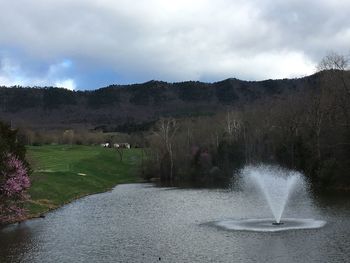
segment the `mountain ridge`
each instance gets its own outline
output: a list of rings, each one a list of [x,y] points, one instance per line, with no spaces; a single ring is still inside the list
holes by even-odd
[[[11,87],[0,86],[0,119],[13,122],[15,126],[27,126],[39,129],[64,129],[78,127],[93,129],[97,127],[105,126],[107,130],[115,130],[117,126],[122,126],[126,124],[139,124],[153,122],[163,116],[183,117],[215,114],[230,107],[241,107],[260,99],[311,88],[316,88],[321,80],[321,75],[327,73],[321,72],[303,78],[267,80],[259,81],[248,81],[231,78],[211,83],[196,81],[187,81],[170,83],[157,80],[151,80],[144,83],[122,85],[114,84],[94,90],[72,91],[66,89],[50,87],[21,87],[17,86]]]

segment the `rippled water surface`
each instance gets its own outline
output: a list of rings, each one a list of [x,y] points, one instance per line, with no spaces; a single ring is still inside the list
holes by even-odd
[[[284,217],[321,219],[327,221],[326,225],[319,229],[297,230],[269,233],[262,233],[243,231],[227,231],[210,226],[208,222],[229,219],[265,218],[271,217],[269,209],[263,201],[240,192],[231,192],[223,190],[202,190],[167,188],[156,188],[149,184],[118,185],[112,192],[87,197],[74,202],[47,215],[46,219],[34,219],[21,224],[12,225],[0,230],[0,262],[135,262],[343,262],[350,262],[350,199],[344,197],[331,202],[317,201],[314,205],[307,200],[295,198],[289,203],[284,213]]]

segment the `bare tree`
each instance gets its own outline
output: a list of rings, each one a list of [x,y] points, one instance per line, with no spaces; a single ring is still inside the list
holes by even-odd
[[[348,57],[333,52],[328,55],[324,57],[321,61],[318,66],[318,70],[322,71],[326,70],[331,71],[325,75],[324,84],[327,87],[321,87],[323,93],[329,93],[325,96],[334,98],[333,103],[336,104],[332,106],[335,108],[339,108],[341,111],[345,119],[345,126],[350,127],[350,106],[349,108],[350,101],[350,95],[349,74],[348,70],[350,61]]]
[[[238,113],[233,111],[227,111],[225,122],[225,130],[230,140],[238,136],[240,131],[242,127],[242,123],[239,116],[238,117]]]
[[[333,52],[331,52],[331,53],[325,56],[320,62],[317,67],[318,71],[329,70],[341,70],[343,71],[347,69],[349,65],[349,59],[343,55]]]
[[[173,178],[174,166],[174,158],[173,153],[174,155],[173,149],[174,137],[179,127],[175,119],[171,118],[161,118],[157,125],[157,129],[155,133],[161,140],[162,144],[166,151],[169,156],[170,166],[169,177],[172,181]]]

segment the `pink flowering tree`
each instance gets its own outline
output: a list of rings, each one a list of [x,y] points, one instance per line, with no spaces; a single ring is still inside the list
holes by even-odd
[[[29,173],[29,166],[25,158],[26,152],[26,148],[17,135],[18,130],[11,128],[11,126],[1,121],[0,122],[0,224],[4,223],[17,221],[24,217],[24,213],[23,204],[28,197],[26,192],[30,186]]]
[[[20,159],[12,154],[8,154],[4,159],[2,164],[2,168],[0,172],[0,223],[9,222],[13,221],[18,220],[24,216],[23,204],[28,198],[27,191],[30,186],[30,181],[27,167]]]

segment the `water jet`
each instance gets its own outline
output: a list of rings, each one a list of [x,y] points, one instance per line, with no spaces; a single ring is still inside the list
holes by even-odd
[[[248,166],[242,170],[242,179],[245,186],[251,186],[255,187],[255,191],[259,192],[265,200],[269,207],[274,218],[275,225],[279,224],[286,206],[293,191],[297,189],[305,186],[305,182],[303,179],[301,174],[295,171],[286,170],[279,167],[273,166],[269,166],[261,165],[256,167],[254,166]]]

